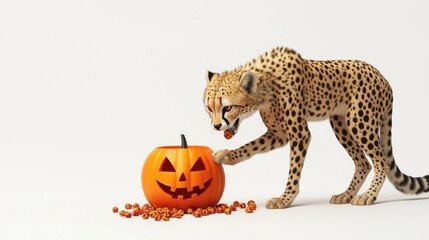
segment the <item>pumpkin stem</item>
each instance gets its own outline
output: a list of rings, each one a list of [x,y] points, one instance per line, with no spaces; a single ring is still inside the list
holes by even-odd
[[[188,148],[188,145],[184,134],[179,135],[181,136],[181,148]]]

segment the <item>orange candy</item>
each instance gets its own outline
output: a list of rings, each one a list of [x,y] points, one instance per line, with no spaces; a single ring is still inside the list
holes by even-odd
[[[202,209],[201,212],[202,216],[208,216],[210,214],[208,210],[206,209]]]
[[[121,210],[119,213],[120,216],[123,217],[125,216],[126,211],[125,210]]]
[[[162,218],[163,217],[159,214],[155,216],[154,219],[156,221],[160,221]]]
[[[172,218],[181,218],[185,213],[185,211],[181,209],[175,208],[170,209],[166,207],[162,207],[154,208],[150,205],[146,203],[140,207],[139,203],[130,204],[129,203],[125,204],[125,210],[119,210],[116,206],[111,209],[115,213],[119,212],[119,216],[128,218],[140,216],[144,219],[152,218],[156,221],[168,221]],[[197,209],[189,208],[186,211],[186,213],[193,216],[197,218],[201,218],[201,217],[216,213],[230,215],[233,211],[237,211],[238,208],[245,209],[245,213],[251,213],[257,209],[256,204],[254,200],[250,200],[246,203],[242,202],[234,201],[232,205],[228,205],[224,203],[220,203],[215,206],[211,207],[203,208],[195,208]],[[133,211],[126,211],[131,209]]]
[[[209,214],[213,214],[217,212],[216,211],[215,208],[211,207],[208,207],[207,209],[209,213]]]
[[[230,215],[232,210],[230,209],[232,208],[227,207],[226,209],[225,207],[224,213],[228,215]]]
[[[200,210],[197,210],[193,212],[193,216],[197,218],[199,218],[203,215],[202,214]]]
[[[163,222],[164,221],[169,221],[170,217],[166,214],[161,214]]]
[[[144,219],[148,219],[149,217],[149,212],[146,211],[142,213],[142,218]]]
[[[137,216],[141,215],[141,211],[138,209],[136,210],[135,208],[132,213],[133,216]]]
[[[230,139],[235,135],[228,129],[224,131],[224,136],[226,139]]]
[[[249,207],[246,207],[245,212],[248,213],[253,213],[253,209]]]

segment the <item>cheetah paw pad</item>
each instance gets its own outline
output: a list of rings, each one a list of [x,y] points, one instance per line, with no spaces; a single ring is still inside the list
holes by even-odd
[[[341,194],[332,196],[331,200],[330,201],[331,204],[346,204],[351,202],[352,198],[351,194],[343,193]]]
[[[287,202],[287,201],[280,198],[273,198],[269,200],[268,200],[266,204],[266,208],[271,209],[282,209],[286,208],[291,204]]]
[[[375,197],[365,195],[365,194],[361,195],[357,195],[354,197],[353,198],[351,202],[352,205],[360,205],[358,206],[372,205],[375,201]]]

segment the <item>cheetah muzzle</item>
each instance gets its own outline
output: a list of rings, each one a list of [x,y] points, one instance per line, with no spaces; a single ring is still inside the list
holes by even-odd
[[[240,118],[237,118],[237,119],[232,126],[224,131],[224,137],[227,139],[231,139],[238,131],[239,126]]]

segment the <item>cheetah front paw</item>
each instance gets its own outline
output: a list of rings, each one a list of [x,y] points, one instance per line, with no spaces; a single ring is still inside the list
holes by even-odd
[[[289,202],[280,198],[273,198],[269,200],[268,200],[266,204],[266,208],[271,209],[282,209],[286,208],[290,206],[291,202]]]
[[[340,194],[332,196],[331,200],[330,201],[331,204],[346,204],[351,202],[352,198],[352,196],[348,193],[345,192]]]
[[[352,198],[351,204],[354,205],[364,206],[367,205],[372,205],[375,201],[376,200],[375,197],[366,195],[367,194],[363,194],[361,195],[357,195]]]
[[[212,155],[213,159],[216,163],[221,164],[231,165],[236,164],[232,161],[231,152],[232,151],[224,149],[222,150],[217,151]]]

